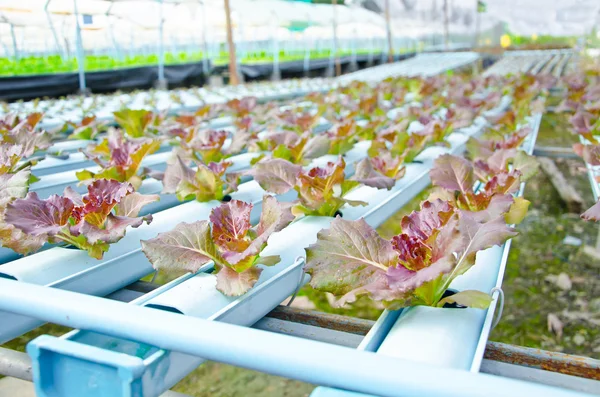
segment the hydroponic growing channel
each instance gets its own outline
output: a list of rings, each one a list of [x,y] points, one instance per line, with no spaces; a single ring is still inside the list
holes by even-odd
[[[526,180],[536,172],[537,163],[532,155],[547,94],[557,85],[569,58],[563,53],[548,53],[542,61],[512,57],[521,67],[502,60],[506,73],[525,67],[531,74],[502,75],[472,76],[443,72],[472,68],[476,53],[426,55],[331,80],[287,82],[279,97],[257,85],[223,93],[224,99],[190,104],[162,112],[167,106],[151,106],[151,110],[120,109],[111,119],[74,119],[73,134],[88,134],[82,153],[65,159],[49,158],[51,143],[64,132],[40,132],[38,116],[4,116],[2,127],[2,196],[0,290],[0,341],[6,342],[48,321],[76,329],[60,337],[42,336],[28,344],[36,393],[41,396],[105,395],[110,396],[161,396],[205,360],[216,360],[326,386],[315,389],[314,396],[371,395],[539,395],[573,396],[587,390],[575,382],[567,389],[479,373],[494,315],[501,307],[502,281],[510,243],[530,204],[522,196]],[[388,308],[363,338],[352,333],[264,318],[305,283],[334,295],[334,305],[350,304],[363,294]],[[418,210],[403,218],[401,233],[386,241],[374,229],[432,183],[436,188]],[[184,274],[161,286],[135,283],[156,271]],[[36,175],[36,169],[57,167],[59,161],[67,162],[53,172]],[[16,357],[14,353],[0,350],[0,357]],[[41,152],[46,159],[29,161]]]

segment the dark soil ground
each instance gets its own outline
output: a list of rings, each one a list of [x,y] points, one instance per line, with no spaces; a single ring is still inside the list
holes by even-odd
[[[582,221],[577,214],[569,212],[547,177],[541,171],[526,184],[525,196],[531,203],[529,214],[518,227],[520,234],[514,239],[507,266],[503,287],[506,298],[502,320],[492,333],[490,339],[495,341],[581,355],[600,359],[600,259],[584,253],[585,246],[595,247],[600,225]],[[207,363],[193,372],[176,386],[173,390],[199,397],[274,396],[297,397],[309,395],[314,386],[295,381],[216,363]],[[306,287],[301,290],[302,301],[318,310],[376,320],[382,308],[362,298],[350,309],[332,309],[325,295]],[[551,114],[544,117],[538,140],[538,146],[558,146],[569,147],[576,139],[566,131],[565,117]],[[567,179],[586,201],[586,208],[594,203],[588,181],[579,160],[557,160],[557,164]],[[390,236],[397,233],[400,219],[419,205],[429,195],[426,190],[379,228],[381,235]],[[8,343],[5,347],[23,350],[27,341],[40,334],[63,334],[67,328],[53,326],[45,326]],[[548,329],[548,315],[554,319],[554,331]],[[159,281],[164,282],[167,278],[160,276]]]

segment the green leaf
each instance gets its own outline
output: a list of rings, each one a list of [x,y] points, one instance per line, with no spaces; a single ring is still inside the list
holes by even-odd
[[[510,207],[509,211],[505,215],[505,220],[507,224],[519,224],[523,220],[527,213],[530,202],[522,197],[515,198],[513,203]]]
[[[519,150],[516,155],[513,161],[513,167],[521,172],[521,182],[526,181],[537,173],[539,166],[539,164],[535,157],[529,155],[523,151]]]
[[[273,152],[273,158],[278,158],[293,162],[293,158],[291,150],[286,146],[282,144],[281,144],[277,146]]]
[[[81,181],[90,180],[88,179],[93,179],[95,174],[90,171],[86,170],[81,170],[83,171],[77,171],[76,174],[77,179]]]
[[[273,266],[279,263],[281,259],[279,255],[273,255],[269,256],[261,256],[256,259],[255,264],[261,264],[267,266]]]
[[[447,297],[439,301],[437,305],[439,307],[443,307],[446,303],[450,304],[455,303],[459,305],[465,306],[473,308],[484,309],[488,308],[493,299],[490,295],[476,290],[466,290]]]

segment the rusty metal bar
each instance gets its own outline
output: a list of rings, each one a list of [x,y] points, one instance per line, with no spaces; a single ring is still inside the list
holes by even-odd
[[[541,369],[547,371],[596,380],[600,380],[600,360],[585,357],[566,354],[488,341],[485,352],[484,358],[493,361]],[[319,327],[361,335],[365,335],[374,324],[373,321],[314,311],[282,306],[279,306],[266,316],[292,322],[301,323]]]
[[[600,380],[600,360],[579,356],[547,351],[539,349],[516,346],[491,341],[487,343],[484,357],[491,360],[541,369],[543,370],[591,379]]]
[[[570,147],[554,147],[540,146],[536,146],[533,152],[533,155],[537,156],[555,158],[560,158],[579,159],[580,157],[576,155]]]
[[[600,380],[600,360],[578,356],[488,341],[485,352],[484,358],[488,360],[521,366],[529,367],[562,374],[596,380]],[[267,317],[351,334],[365,336],[375,323],[374,321],[316,311],[284,306],[279,306],[265,316]],[[21,379],[30,380],[29,369],[29,360],[25,353],[22,353],[0,348],[0,374],[16,377]],[[147,293],[157,288],[158,284],[143,281],[139,281],[124,288],[132,291]],[[10,372],[12,368],[19,373]]]
[[[483,359],[480,372],[492,375],[536,383],[563,389],[568,389],[589,395],[593,394],[597,395],[600,394],[599,381],[564,374],[556,372],[545,371],[545,370],[497,361]]]
[[[375,322],[374,321],[327,313],[310,310],[300,309],[292,307],[279,306],[266,315],[269,317],[276,318],[282,320],[306,324],[313,326],[351,333],[361,335],[366,335]]]

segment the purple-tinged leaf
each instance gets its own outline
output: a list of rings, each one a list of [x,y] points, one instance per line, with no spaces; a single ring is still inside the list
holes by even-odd
[[[420,211],[414,211],[407,216],[403,217],[401,224],[403,234],[422,240],[426,240],[433,234],[434,230],[439,229],[448,222],[454,213],[454,209],[447,202],[440,200],[433,200],[422,203]]]
[[[503,149],[495,151],[488,159],[487,163],[493,172],[496,173],[503,171],[508,171],[508,166],[511,161],[516,157],[517,153],[517,149]]]
[[[210,170],[219,176],[220,176],[224,175],[227,169],[228,168],[234,164],[231,162],[227,162],[223,161],[218,163],[214,162],[210,162],[207,166]]]
[[[154,170],[148,167],[144,167],[140,175],[142,178],[144,177],[148,177],[161,181],[165,178],[164,177],[165,173],[160,171]]]
[[[172,231],[161,233],[155,238],[141,241],[142,246],[142,250],[155,269],[177,269],[195,272],[208,262],[214,261],[216,265],[221,264],[223,260],[219,254],[215,245],[211,237],[211,230],[209,221],[199,221],[192,223],[180,223]]]
[[[294,217],[291,211],[291,203],[279,203],[274,196],[264,195],[262,203],[262,212],[258,225],[253,229],[255,236],[247,247],[242,251],[232,251],[224,252],[223,256],[229,264],[236,265],[250,257],[254,257],[260,253],[266,244],[268,239],[272,234],[281,230],[293,221]]]
[[[437,158],[434,163],[434,167],[430,172],[432,184],[439,186],[452,191],[458,191],[464,195],[473,191],[474,177],[473,166],[469,161],[460,157],[446,154]]]
[[[587,221],[593,220],[594,221],[600,221],[600,201],[598,202],[597,202],[591,207],[587,210],[581,215],[581,218]]]
[[[3,211],[0,211],[0,246],[11,249],[16,252],[23,255],[27,255],[39,250],[43,246],[46,241],[45,236],[33,236],[27,234],[10,224],[7,224],[4,219],[4,215]]]
[[[569,120],[573,128],[577,133],[582,134],[590,133],[592,129],[592,122],[595,118],[593,114],[585,111],[579,111],[573,115]]]
[[[578,156],[582,157],[585,162],[590,165],[595,166],[600,165],[600,145],[584,145],[579,143],[573,145],[573,150]]]
[[[2,212],[5,205],[7,204],[15,198],[22,198],[26,196],[28,190],[29,180],[31,174],[30,171],[25,169],[13,174],[8,174],[0,175],[0,212]]]
[[[126,233],[126,228],[129,226],[136,228],[140,226],[144,221],[149,225],[153,219],[151,215],[140,217],[116,216],[112,214],[108,214],[104,227],[105,228],[99,228],[86,222],[83,222],[72,229],[75,235],[81,234],[85,236],[88,242],[93,245],[100,241],[110,244],[115,243],[122,239]]]
[[[242,295],[251,289],[257,282],[262,271],[262,268],[252,267],[240,273],[226,266],[220,269],[216,276],[216,289],[228,296],[238,296]]]
[[[8,204],[5,213],[5,221],[26,233],[34,236],[49,235],[53,235],[59,232],[63,226],[67,225],[69,218],[74,208],[73,202],[67,198],[54,195],[45,200],[40,200],[35,192],[30,192],[25,199],[18,199]]]
[[[394,299],[401,299],[407,292],[411,292],[427,283],[437,279],[443,274],[450,273],[457,262],[450,251],[447,255],[441,257],[427,266],[417,270],[408,269],[401,265],[388,268],[386,273],[387,285],[390,290],[383,295],[381,300],[391,301],[390,297],[397,295]],[[407,306],[403,302],[401,306]]]
[[[329,141],[325,135],[318,135],[309,139],[304,147],[303,152],[303,157],[306,159],[312,159],[320,157],[328,153],[330,145]]]
[[[484,193],[490,196],[494,194],[510,194],[514,193],[519,190],[521,179],[521,173],[518,171],[513,169],[512,171],[508,172],[503,172],[499,173],[494,176],[485,184],[484,189]]]
[[[78,222],[82,217],[87,222],[98,227],[102,227],[108,215],[117,204],[127,195],[134,191],[133,186],[128,183],[122,183],[115,180],[99,179],[88,186],[88,194],[83,197],[84,206],[76,209]]]
[[[465,258],[456,270],[456,275],[462,274],[474,264],[475,254],[479,251],[489,248],[496,245],[501,245],[507,240],[517,235],[514,229],[508,226],[502,216],[495,219],[482,223],[479,221],[478,216],[471,212],[460,210],[458,229],[463,237],[464,241],[464,247],[460,255]]]
[[[355,174],[352,178],[352,180],[355,180],[367,186],[374,187],[380,189],[385,189],[390,190],[395,184],[395,179],[386,176],[381,174],[374,169],[370,158],[367,157],[358,162],[355,167]]]
[[[321,230],[318,234],[316,243],[311,245],[306,249],[307,257],[306,272],[311,275],[310,283],[314,288],[340,296],[374,281],[378,273],[384,272],[390,267],[395,265],[397,261],[397,255],[389,241],[380,237],[375,230],[362,219],[355,221],[348,221],[338,217],[333,220],[329,229]]]
[[[156,194],[152,195],[146,195],[135,192],[129,194],[122,198],[118,204],[115,209],[115,215],[122,217],[136,218],[143,207],[149,204],[160,200],[160,196]]]
[[[247,174],[253,176],[256,181],[264,190],[277,194],[283,194],[291,190],[296,185],[298,176],[302,173],[302,168],[300,165],[296,165],[282,159],[263,159],[256,164]]]
[[[250,239],[245,238],[251,227],[250,216],[253,205],[239,200],[233,200],[222,204],[211,212],[210,219],[213,225],[212,230],[212,238],[216,245],[222,250],[240,252],[245,250],[250,244]]]
[[[67,186],[64,191],[63,193],[63,197],[70,199],[74,204],[77,207],[83,207],[85,204],[83,200],[83,196],[79,193],[74,190],[71,186]]]
[[[0,143],[0,175],[12,172],[13,168],[17,165],[22,156],[23,149],[22,145]]]
[[[22,149],[21,154],[22,157],[29,157],[33,155],[36,150],[44,150],[51,146],[52,141],[50,135],[45,132],[39,132],[34,130],[24,129],[18,129],[7,136],[5,136],[5,140],[10,143],[18,145],[21,145]]]
[[[184,181],[192,183],[195,179],[195,174],[194,170],[187,166],[181,158],[182,157],[177,156],[173,163],[168,164],[163,177],[163,187],[162,194],[173,194],[177,192],[177,188],[183,180]]]

